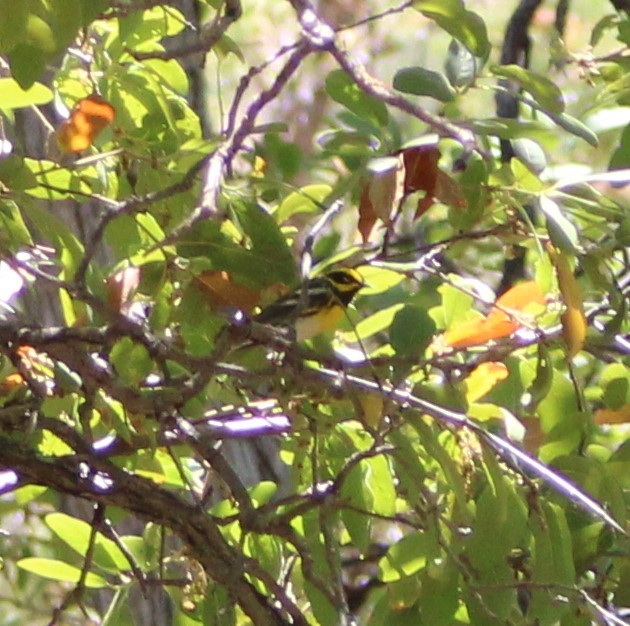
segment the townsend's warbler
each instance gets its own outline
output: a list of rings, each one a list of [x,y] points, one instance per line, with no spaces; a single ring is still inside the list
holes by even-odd
[[[346,313],[346,309],[355,295],[365,284],[361,276],[356,270],[348,268],[338,268],[330,271],[323,275],[308,280],[305,287],[301,286],[292,292],[282,297],[265,308],[253,318],[257,322],[274,326],[294,326],[297,341],[307,340],[319,334],[335,328],[342,320]]]

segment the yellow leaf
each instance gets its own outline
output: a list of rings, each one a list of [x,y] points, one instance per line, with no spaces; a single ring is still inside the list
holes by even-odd
[[[487,362],[481,364],[471,372],[465,382],[466,388],[466,397],[469,403],[473,403],[484,396],[492,390],[498,382],[505,379],[509,374],[507,367],[503,363],[497,362]]]
[[[570,361],[582,349],[586,336],[587,324],[583,308],[583,302],[580,289],[566,256],[554,248],[548,245],[548,251],[555,267],[561,296],[566,308],[561,317],[563,337],[567,345],[567,360]]]

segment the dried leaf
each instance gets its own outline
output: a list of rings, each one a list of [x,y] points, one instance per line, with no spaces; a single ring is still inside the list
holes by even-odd
[[[364,242],[368,241],[376,220],[380,219],[388,228],[394,218],[404,192],[404,172],[403,161],[400,155],[374,159],[368,164],[368,178],[362,191],[359,208],[359,230]]]
[[[404,192],[405,196],[418,191],[425,191],[425,196],[419,200],[415,218],[420,217],[432,205],[436,192],[439,171],[438,166],[440,152],[436,145],[427,145],[408,148],[402,151],[405,171],[404,186]]]

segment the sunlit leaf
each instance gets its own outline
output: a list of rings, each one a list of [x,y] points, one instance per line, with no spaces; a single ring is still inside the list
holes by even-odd
[[[379,561],[379,578],[384,582],[392,582],[411,575],[417,572],[426,565],[430,550],[431,543],[428,533],[420,532],[413,532],[402,539],[389,548],[388,553]]]
[[[486,362],[481,364],[470,373],[466,380],[466,397],[469,403],[475,402],[489,392],[497,383],[506,378],[509,374],[507,367],[503,363],[497,362]]]
[[[465,46],[477,57],[485,57],[491,49],[487,34],[486,24],[480,16],[473,12],[465,9],[464,4],[461,0],[416,0],[413,6],[427,17],[432,19],[442,28]]]
[[[38,575],[45,578],[63,582],[77,583],[81,575],[81,569],[59,560],[33,557],[28,557],[18,561],[17,564],[21,569]],[[101,588],[109,586],[108,582],[100,576],[92,572],[88,572],[84,583],[87,588]]]
[[[46,104],[52,100],[53,94],[49,88],[40,83],[35,83],[25,91],[13,78],[0,78],[0,93],[2,93],[2,100],[0,103],[0,109],[10,110],[29,106]]]

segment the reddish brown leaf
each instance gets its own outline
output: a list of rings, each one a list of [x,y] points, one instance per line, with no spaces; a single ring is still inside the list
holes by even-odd
[[[438,172],[438,162],[441,155],[439,149],[434,145],[427,145],[408,148],[402,151],[405,170],[404,189],[405,195],[421,190],[425,191],[427,196],[433,197],[435,194]]]
[[[369,241],[370,235],[378,218],[374,210],[369,194],[369,186],[367,183],[363,188],[360,199],[359,208],[359,213],[358,230],[361,236],[363,243],[367,243]]]
[[[359,221],[358,228],[364,243],[368,241],[375,223],[379,219],[389,228],[394,219],[404,192],[404,169],[402,159],[400,155],[373,159],[368,166],[368,177],[362,190],[359,208]]]
[[[131,304],[140,280],[140,269],[137,267],[128,267],[109,277],[106,282],[107,298],[110,305],[113,309],[120,312],[127,313]]]

